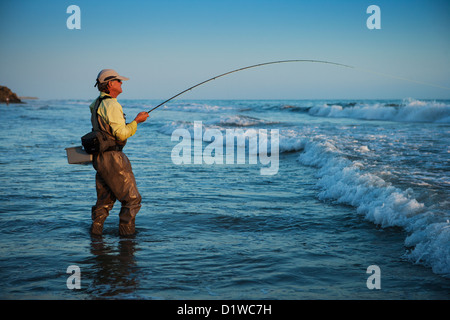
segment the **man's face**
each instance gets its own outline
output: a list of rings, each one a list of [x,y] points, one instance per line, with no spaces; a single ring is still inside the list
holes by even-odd
[[[121,89],[122,81],[120,80],[113,80],[109,82],[108,87],[109,85],[109,90],[111,95],[118,96],[121,92],[122,94],[122,87]]]

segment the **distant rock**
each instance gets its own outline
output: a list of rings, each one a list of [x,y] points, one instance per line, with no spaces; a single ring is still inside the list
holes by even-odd
[[[4,86],[0,86],[0,102],[3,103],[23,103],[18,97],[15,93],[14,93],[8,88]]]
[[[40,98],[36,97],[22,96],[21,96],[17,97],[21,100],[36,100]]]

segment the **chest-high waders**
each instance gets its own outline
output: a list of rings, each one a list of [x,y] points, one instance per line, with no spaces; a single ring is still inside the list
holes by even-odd
[[[93,155],[93,165],[96,171],[96,182],[97,202],[92,208],[92,220],[91,233],[97,235],[101,235],[103,231],[103,225],[116,200],[121,201],[121,209],[119,213],[119,231],[120,235],[131,235],[135,233],[135,217],[141,207],[141,196],[138,191],[135,178],[132,169],[130,161],[122,151],[126,141],[122,141],[116,140],[116,144],[105,152],[99,153]],[[101,130],[107,132],[113,139],[112,128],[97,113],[98,108],[101,103],[102,98],[99,97],[93,110],[91,119],[93,130]]]

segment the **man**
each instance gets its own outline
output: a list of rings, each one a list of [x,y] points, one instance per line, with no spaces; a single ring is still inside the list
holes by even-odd
[[[138,123],[144,122],[150,115],[146,112],[140,112],[133,121],[127,124],[123,113],[122,106],[118,103],[116,98],[122,91],[122,82],[130,79],[120,75],[112,69],[104,69],[98,74],[95,85],[100,92],[100,96],[90,105],[92,126],[95,131],[105,131],[113,142],[106,152],[93,154],[93,165],[96,170],[96,180],[97,202],[92,208],[92,220],[91,233],[95,235],[102,235],[103,225],[116,200],[120,201],[122,206],[119,215],[119,234],[125,236],[135,234],[135,217],[141,206],[141,196],[138,191],[134,175],[129,160],[122,150],[126,143],[127,139],[135,134]]]

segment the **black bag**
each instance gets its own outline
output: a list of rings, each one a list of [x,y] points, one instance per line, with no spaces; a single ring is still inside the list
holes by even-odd
[[[116,145],[116,141],[111,139],[108,134],[102,131],[92,131],[81,137],[81,140],[84,150],[89,154],[101,153],[109,150]]]
[[[86,134],[81,138],[81,142],[85,151],[89,154],[101,153],[110,150],[114,149],[116,146],[116,139],[106,132],[102,131],[94,131],[94,128],[92,131]],[[101,102],[104,98],[110,98],[107,96],[97,99],[96,104],[93,111],[93,117],[94,121],[97,121],[97,127],[100,127],[98,123],[98,118],[97,111],[99,106]]]

